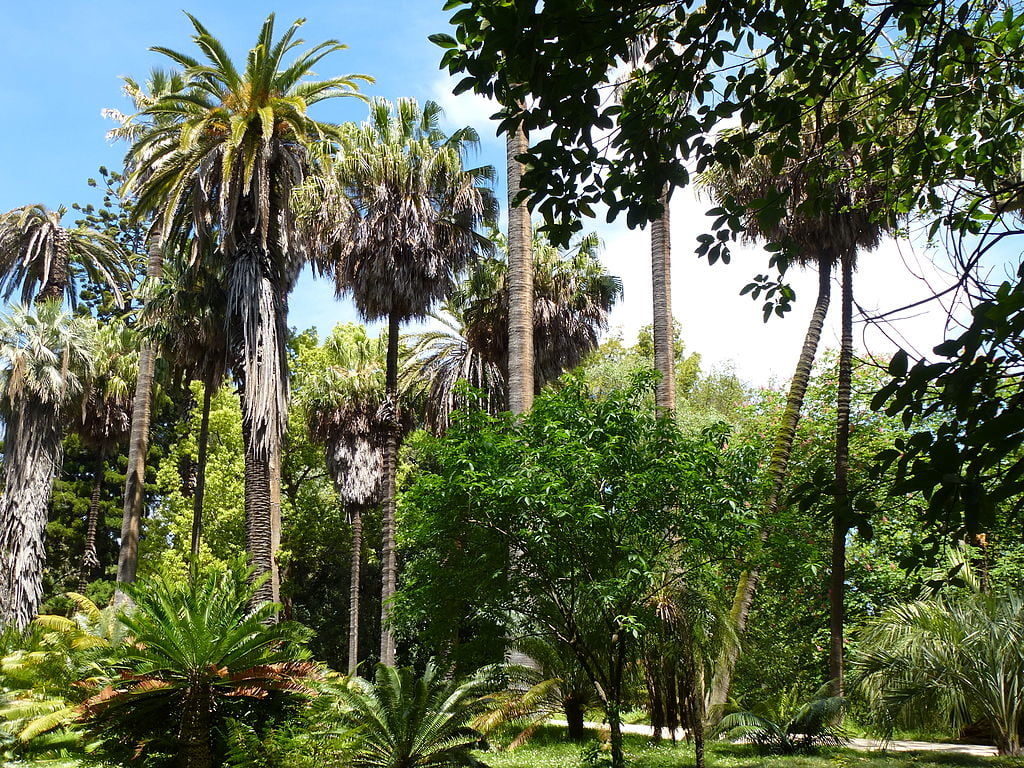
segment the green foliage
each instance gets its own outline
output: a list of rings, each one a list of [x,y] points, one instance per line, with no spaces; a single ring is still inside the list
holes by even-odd
[[[1024,600],[1017,591],[992,594],[978,593],[927,600],[895,606],[866,625],[854,662],[858,683],[883,729],[891,730],[898,725],[919,724],[927,717],[939,717],[958,729],[980,720],[990,727],[1000,753],[1018,755],[1024,750]]]
[[[378,664],[373,682],[355,677],[336,690],[339,721],[348,727],[358,729],[359,741],[349,764],[357,768],[446,768],[484,765],[471,753],[482,737],[472,722],[492,704],[487,696],[493,685],[493,671],[485,669],[465,679],[449,678],[445,669],[429,661],[421,675],[408,668],[394,668]]]
[[[842,698],[824,695],[824,690],[815,698],[803,704],[798,703],[796,688],[780,700],[776,707],[760,712],[751,711],[730,713],[721,720],[714,731],[722,738],[752,742],[762,753],[785,754],[808,753],[825,746],[840,746],[849,739],[842,726],[846,703]]]
[[[251,607],[259,585],[240,559],[234,561],[225,569],[191,570],[186,580],[173,575],[158,575],[126,588],[136,603],[121,619],[132,640],[120,646],[108,684],[96,686],[94,694],[84,702],[82,712],[92,730],[107,736],[110,750],[117,745],[130,752],[142,748],[148,753],[180,754],[189,766],[209,765],[210,756],[224,753],[223,719],[232,716],[255,723],[275,712],[280,712],[289,700],[312,694],[310,682],[320,674],[304,647],[307,634],[293,623],[274,621],[279,606],[267,602]]]

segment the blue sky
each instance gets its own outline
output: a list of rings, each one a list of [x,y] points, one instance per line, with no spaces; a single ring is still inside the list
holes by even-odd
[[[0,46],[0,97],[7,111],[0,123],[0,211],[35,202],[52,207],[96,199],[86,181],[101,165],[118,168],[125,147],[107,143],[105,135],[111,124],[99,114],[104,107],[130,109],[120,92],[120,76],[144,78],[153,66],[166,65],[165,58],[148,50],[153,44],[189,51],[191,27],[179,5],[149,0],[59,0],[35,4],[2,0],[3,42]],[[351,47],[321,62],[317,74],[367,73],[377,80],[364,90],[370,96],[434,98],[447,110],[449,128],[472,124],[483,137],[480,162],[503,166],[503,145],[488,120],[495,107],[470,94],[451,96],[451,79],[437,68],[441,51],[426,40],[429,34],[449,29],[442,0],[391,0],[276,3],[209,0],[187,6],[240,59],[244,57],[269,11],[277,11],[279,32],[299,16],[308,19],[300,36],[313,44],[333,37]],[[816,279],[810,273],[792,276],[799,298],[791,317],[762,324],[758,305],[737,294],[753,275],[764,270],[765,256],[756,246],[737,249],[732,265],[711,267],[693,256],[695,237],[709,229],[704,213],[711,205],[688,189],[677,191],[672,203],[673,269],[673,307],[689,349],[701,352],[706,367],[732,364],[752,384],[789,375],[799,351]],[[861,255],[858,300],[870,310],[882,310],[909,303],[949,279],[933,266],[929,257],[906,244],[888,241],[876,253]],[[639,328],[651,322],[650,272],[648,233],[592,222],[605,242],[604,261],[608,270],[624,279],[625,297],[612,314],[612,331],[631,341]],[[340,321],[356,319],[350,303],[334,301],[331,286],[305,275],[290,299],[290,324],[301,329],[316,326],[322,333]],[[925,352],[942,338],[943,312],[928,309],[887,332],[912,347]],[[366,108],[354,99],[319,104],[316,116],[329,121],[360,120]],[[893,349],[885,334],[868,329],[858,338],[863,347],[885,354]],[[826,331],[824,345],[836,346],[838,336],[833,322]]]

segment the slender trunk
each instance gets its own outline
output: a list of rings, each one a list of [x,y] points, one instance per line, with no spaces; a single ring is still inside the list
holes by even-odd
[[[276,601],[280,603],[281,571],[277,564],[277,554],[280,550],[282,529],[282,466],[284,445],[282,440],[271,453],[270,468],[270,535],[273,564],[271,571],[271,587]]]
[[[507,141],[507,157],[509,217],[508,248],[509,252],[508,279],[509,309],[508,384],[509,408],[515,414],[524,413],[532,408],[535,386],[533,336],[533,281],[532,228],[529,209],[524,205],[516,202],[521,190],[522,164],[515,158],[528,150],[526,135],[521,128],[509,134]]]
[[[45,531],[53,481],[62,464],[63,458],[59,413],[49,404],[22,402],[14,404],[13,411],[7,420],[3,468],[4,492],[0,500],[0,624],[23,630],[36,615],[42,598],[42,580],[45,561]]]
[[[621,726],[621,716],[618,698],[606,704],[606,716],[608,720],[611,752],[611,760],[612,768],[625,768],[625,762],[623,746],[623,738]]]
[[[398,368],[399,336],[400,323],[397,315],[393,314],[389,317],[388,344],[386,368],[385,397],[388,423],[383,466],[384,495],[383,504],[382,579],[381,608],[380,662],[393,667],[395,661],[395,644],[390,625],[391,599],[396,589],[397,575],[396,553],[395,549],[396,477],[399,435]]]
[[[668,186],[660,199],[664,208],[661,217],[652,223],[651,238],[653,310],[653,339],[656,369],[662,374],[656,390],[656,403],[659,409],[675,410],[674,331],[671,304],[671,243]]]
[[[155,346],[150,341],[143,341],[140,348],[138,376],[134,395],[125,484],[123,515],[117,577],[118,584],[135,582],[138,562],[138,550],[145,491],[145,464],[148,448],[156,354]],[[150,280],[159,280],[163,274],[163,251],[162,236],[159,229],[154,229],[150,238],[146,277]],[[128,599],[119,589],[115,596],[115,603],[123,603]]]
[[[704,768],[705,762],[705,736],[704,729],[705,713],[704,709],[705,695],[705,676],[703,659],[693,658],[694,672],[691,682],[693,689],[689,692],[690,716],[690,724],[695,750],[695,762],[696,768]]]
[[[663,730],[666,724],[663,697],[661,689],[660,670],[661,662],[660,655],[649,652],[646,656],[645,663],[645,679],[648,696],[648,706],[654,742],[660,742],[663,736]]]
[[[841,318],[841,339],[838,378],[835,472],[835,503],[832,542],[832,563],[830,583],[830,637],[829,670],[833,695],[843,696],[844,650],[844,605],[846,558],[846,537],[850,523],[849,474],[849,448],[852,377],[853,253],[843,253],[841,260],[842,279]]]
[[[180,747],[179,752],[179,761],[183,768],[212,768],[210,713],[212,703],[209,687],[201,684],[195,684],[188,689],[182,703],[178,738]]]
[[[357,671],[359,658],[360,595],[360,585],[362,538],[362,511],[359,504],[351,504],[352,547],[350,573],[349,614],[348,657],[348,675],[355,675]]]
[[[585,729],[585,713],[583,702],[574,696],[570,696],[564,700],[563,704],[564,712],[566,717],[568,737],[570,741],[577,742],[582,742],[585,738],[586,734]]]
[[[195,490],[193,497],[193,517],[191,535],[191,554],[194,559],[199,553],[202,531],[206,473],[208,460],[209,422],[214,386],[212,382],[205,382],[201,421],[198,442],[197,474]]]
[[[87,526],[82,563],[80,568],[78,589],[79,593],[84,594],[91,577],[99,567],[96,545],[100,500],[106,464],[106,458],[105,451],[101,449],[94,472],[87,522]]]
[[[70,236],[66,229],[58,228],[56,234],[55,257],[51,265],[51,270],[36,296],[34,301],[38,304],[52,301],[63,302],[65,292],[67,288],[69,279],[70,247]]]
[[[798,363],[792,380],[772,456],[770,468],[771,486],[766,504],[766,520],[769,524],[778,512],[797,426],[831,296],[831,272],[834,260],[831,254],[823,254],[818,266],[819,274],[817,299],[810,320]],[[737,640],[725,645],[718,657],[708,704],[707,723],[714,724],[721,719],[731,684],[732,676],[740,649],[740,644],[759,578],[759,570],[756,565],[741,574],[736,591],[731,612],[731,616]],[[767,535],[767,530],[763,528],[759,538],[762,544]]]
[[[261,446],[254,440],[253,431],[247,420],[243,419],[242,430],[245,458],[244,481],[244,492],[246,547],[254,578],[264,580],[254,597],[254,603],[260,603],[277,600],[271,575],[274,568],[274,553],[272,549],[271,520],[271,471],[270,460]]]

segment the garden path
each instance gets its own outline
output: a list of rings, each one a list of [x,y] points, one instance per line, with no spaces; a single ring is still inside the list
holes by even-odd
[[[896,740],[886,741],[870,739],[854,738],[848,743],[851,748],[862,751],[925,752],[941,752],[982,757],[998,755],[995,747],[983,745],[942,743],[905,740]],[[624,733],[640,735],[652,735],[651,726],[640,724],[623,724],[622,729]],[[605,727],[602,723],[588,722],[584,725],[590,729],[600,730]],[[564,727],[568,724],[563,720],[552,720],[551,724]],[[678,729],[676,737],[682,739],[682,730]]]

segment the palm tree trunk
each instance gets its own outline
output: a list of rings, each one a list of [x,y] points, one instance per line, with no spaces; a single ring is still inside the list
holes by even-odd
[[[101,450],[94,473],[93,483],[91,492],[83,557],[80,569],[78,590],[80,594],[84,594],[91,576],[99,567],[96,545],[100,499],[106,464],[105,450]]]
[[[148,448],[156,354],[153,342],[143,341],[140,348],[138,376],[134,395],[125,484],[121,540],[116,580],[118,584],[135,582],[138,562],[138,550],[145,491],[145,465]],[[162,234],[156,226],[150,235],[149,252],[146,274],[147,280],[159,280],[163,274],[163,251]],[[115,595],[115,603],[124,603],[128,598],[119,589]]]
[[[390,625],[391,599],[396,589],[397,577],[396,553],[395,549],[396,477],[399,434],[398,369],[399,335],[400,324],[397,314],[389,316],[388,345],[386,366],[385,399],[389,423],[386,438],[383,463],[384,496],[383,503],[382,579],[381,614],[380,662],[393,667],[395,661],[395,644]]]
[[[656,403],[659,409],[675,410],[674,331],[671,304],[671,243],[668,186],[660,199],[664,208],[662,215],[652,223],[651,237],[653,312],[653,338],[656,369],[662,374],[656,390]]]
[[[563,703],[564,712],[566,717],[568,737],[570,741],[576,742],[580,742],[584,741],[586,736],[585,725],[585,710],[582,702],[579,698],[573,697],[568,697]]]
[[[42,579],[45,560],[45,531],[53,481],[62,464],[63,456],[59,415],[49,403],[45,406],[20,402],[15,407],[7,422],[3,468],[4,492],[0,500],[0,624],[23,630],[36,615],[42,598]]]
[[[187,690],[182,703],[178,738],[179,742],[179,760],[183,768],[211,768],[213,764],[211,749],[211,729],[210,725],[211,695],[207,685],[193,685]]]
[[[838,378],[835,471],[835,503],[832,542],[832,564],[830,578],[830,636],[829,669],[832,691],[835,696],[843,696],[844,650],[844,603],[846,564],[846,536],[850,525],[849,472],[849,448],[852,377],[853,254],[844,252],[841,259],[842,280],[841,319],[841,339]]]
[[[208,456],[209,430],[209,420],[214,386],[212,382],[204,382],[204,391],[203,406],[199,436],[196,485],[193,497],[193,517],[191,535],[191,554],[193,558],[198,557],[201,539],[203,507],[205,492],[205,484]]]
[[[515,158],[529,150],[525,133],[521,127],[507,136],[507,164],[509,209],[508,236],[509,263],[508,268],[509,303],[508,387],[510,411],[515,414],[524,413],[532,407],[535,386],[533,336],[533,281],[532,228],[529,211],[525,204],[516,202],[521,190],[522,164]]]
[[[242,426],[243,444],[245,453],[244,492],[246,548],[255,579],[264,579],[254,597],[254,604],[277,601],[271,574],[274,569],[274,553],[272,549],[271,514],[271,462],[263,447],[254,438],[252,426],[243,417]]]
[[[355,675],[357,671],[359,658],[360,596],[362,538],[362,513],[361,506],[357,504],[351,504],[352,545],[350,575],[349,612],[348,657],[348,675]]]
[[[770,522],[778,512],[797,426],[831,297],[831,272],[834,260],[831,253],[823,254],[818,266],[819,278],[818,293],[796,369],[792,380],[772,456],[770,468],[771,486],[766,504],[766,520]],[[710,725],[721,719],[731,684],[733,673],[740,649],[740,644],[759,578],[759,570],[756,565],[740,575],[731,612],[731,617],[737,641],[725,644],[718,657],[707,709],[707,720]],[[767,536],[767,529],[763,527],[759,539],[762,544]]]
[[[70,246],[70,236],[66,229],[58,228],[56,233],[55,256],[46,283],[40,288],[34,300],[37,304],[49,301],[63,301],[69,278]]]

